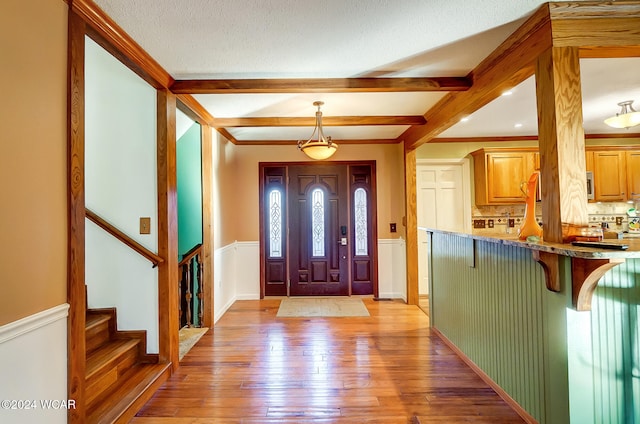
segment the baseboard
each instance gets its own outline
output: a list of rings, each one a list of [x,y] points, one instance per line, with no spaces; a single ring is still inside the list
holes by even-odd
[[[452,349],[461,360],[466,364],[486,383],[527,423],[530,424],[539,424],[537,420],[532,416],[488,375],[467,356],[450,340],[438,330],[431,326],[431,332],[438,336],[448,347]]]
[[[236,295],[235,300],[260,300],[260,298],[259,294],[255,294],[251,293],[252,294],[242,294]]]
[[[216,312],[214,316],[214,325],[220,319],[233,304],[237,299],[235,296],[229,300],[221,309],[222,310],[216,311]]]
[[[387,298],[394,299],[401,299],[405,301],[406,302],[407,301],[406,297],[403,293],[391,292],[380,292],[378,296],[378,298],[383,299]]]

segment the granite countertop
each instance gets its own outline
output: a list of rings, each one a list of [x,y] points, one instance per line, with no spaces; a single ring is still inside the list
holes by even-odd
[[[628,258],[640,258],[640,238],[612,239],[603,240],[609,243],[629,246],[627,250],[620,250],[574,246],[570,244],[552,243],[545,242],[533,243],[519,240],[515,232],[510,234],[502,233],[469,233],[449,231],[427,228],[419,228],[431,232],[436,232],[455,235],[489,242],[520,247],[567,256],[589,259]]]

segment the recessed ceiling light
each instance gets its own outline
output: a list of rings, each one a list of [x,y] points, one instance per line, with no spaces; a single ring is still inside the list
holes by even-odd
[[[516,123],[514,126],[514,128],[520,128],[524,125],[520,123]]]
[[[467,122],[469,121],[469,117],[464,117],[460,119],[460,122]]]
[[[513,92],[511,91],[506,91],[502,93],[502,96],[509,96],[513,94]]]

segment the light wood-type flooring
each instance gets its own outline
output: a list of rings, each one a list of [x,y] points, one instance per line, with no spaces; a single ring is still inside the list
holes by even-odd
[[[135,424],[276,423],[372,423],[380,424],[431,423],[483,423],[500,424],[525,422],[436,336],[430,332],[428,318],[417,306],[409,306],[400,301],[378,301],[363,299],[372,316],[351,318],[276,318],[280,299],[269,299],[258,301],[237,301],[185,357],[179,369],[130,422]]]

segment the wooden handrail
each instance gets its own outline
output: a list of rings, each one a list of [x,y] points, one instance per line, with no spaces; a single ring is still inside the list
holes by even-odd
[[[202,248],[202,244],[197,244],[184,255],[182,259],[179,263],[178,265],[179,267],[185,264],[190,260],[196,255],[199,253]]]
[[[147,259],[152,263],[154,268],[159,264],[164,262],[164,259],[149,250],[134,240],[90,210],[85,208],[85,216],[90,220],[113,236],[114,237],[134,250]]]

